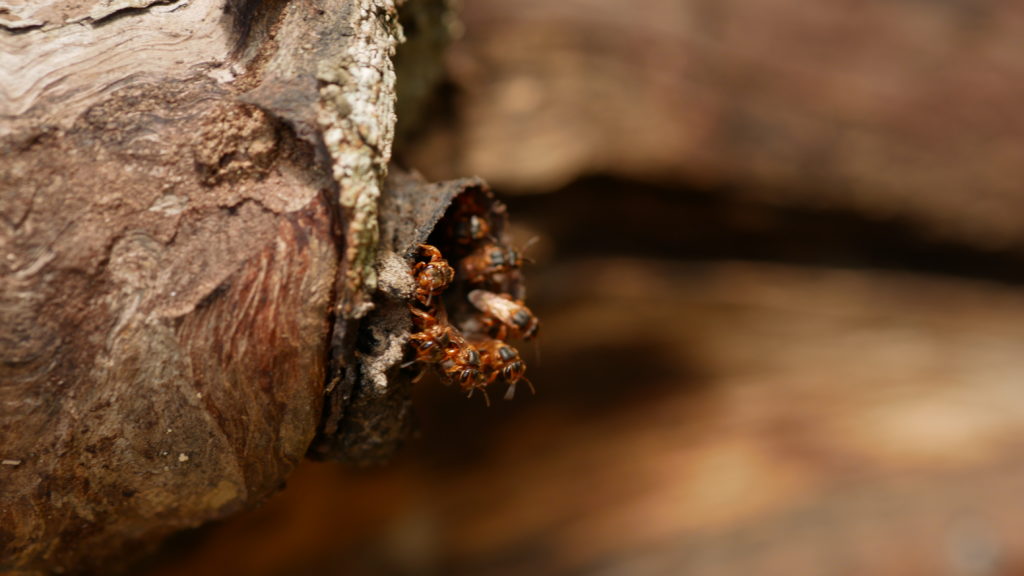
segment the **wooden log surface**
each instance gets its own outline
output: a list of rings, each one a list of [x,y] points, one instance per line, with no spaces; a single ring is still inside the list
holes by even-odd
[[[3,467],[3,558],[17,567],[32,560],[66,568],[112,553],[110,541],[143,538],[235,511],[275,489],[304,452],[318,421],[329,300],[338,259],[328,208],[319,191],[296,166],[310,156],[280,137],[271,119],[251,107],[211,100],[208,86],[185,88],[161,84],[123,89],[78,126],[14,150],[5,165],[6,203],[3,346],[3,459],[17,464]],[[214,160],[228,154],[234,161],[207,167],[194,159],[218,144],[232,151],[211,151]],[[205,187],[203,179],[233,175],[231,186]],[[208,131],[245,134],[240,140],[208,138]],[[154,102],[147,111],[136,102]]]
[[[278,489],[306,452],[320,424],[328,371],[346,368],[330,361],[337,322],[353,328],[375,296],[379,256],[401,261],[401,254],[378,252],[379,204],[393,135],[394,77],[391,61],[400,34],[393,2],[330,0],[283,3],[157,2],[90,2],[22,3],[0,10],[0,484],[0,571],[84,572],[113,570],[171,533],[252,507]]]
[[[1018,390],[1021,295],[994,282],[887,272],[746,263],[683,264],[665,247],[680,229],[653,217],[640,240],[613,226],[598,238],[664,247],[641,256],[558,257],[530,278],[530,304],[543,320],[542,361],[523,350],[540,393],[488,410],[436,385],[418,387],[421,439],[394,468],[359,475],[327,464],[302,463],[288,490],[256,512],[177,544],[149,569],[152,574],[333,572],[480,573],[1012,573],[1024,564],[1016,493],[1022,474]],[[317,431],[324,381],[341,375],[326,360],[351,343],[329,314],[351,322],[368,313],[379,278],[378,209],[393,130],[389,52],[397,38],[388,2],[267,3],[244,35],[217,3],[18,5],[0,17],[0,137],[0,283],[0,568],[88,570],[176,531],[250,507],[282,485]],[[593,171],[709,187],[770,204],[830,207],[908,223],[964,245],[1017,248],[1022,238],[1015,158],[1022,139],[1008,111],[1017,98],[1013,7],[877,3],[853,15],[833,5],[702,3],[500,5],[475,0],[464,14],[468,35],[451,63],[465,106],[456,131],[434,132],[404,156],[440,178],[480,171],[513,190],[546,190]],[[444,141],[457,144],[455,159],[436,156]],[[588,210],[558,212],[569,223]]]
[[[502,2],[498,0],[466,0],[462,13],[466,35],[453,46],[450,61],[454,123],[424,139],[409,154],[433,180],[476,172],[501,189],[540,192],[558,189],[579,176],[597,174],[728,191],[774,205],[793,204],[850,210],[872,218],[900,220],[945,238],[989,248],[1020,248],[1024,243],[1024,195],[1020,191],[1024,130],[1014,109],[1024,94],[1023,52],[1018,42],[1024,23],[1018,5],[994,1],[964,3],[808,3],[792,0],[761,2],[648,1],[638,5],[624,0]]]

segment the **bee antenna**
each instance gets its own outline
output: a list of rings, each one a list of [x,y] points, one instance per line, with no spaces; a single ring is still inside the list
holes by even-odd
[[[536,391],[534,386],[532,384],[527,378],[521,376],[520,380],[525,381],[531,391],[532,395],[536,395]]]

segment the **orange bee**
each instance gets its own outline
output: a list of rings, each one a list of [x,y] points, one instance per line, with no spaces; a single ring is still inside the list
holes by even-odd
[[[453,332],[452,328],[448,325],[440,323],[431,313],[410,306],[414,323],[420,330],[410,335],[410,343],[416,353],[416,358],[413,362],[420,362],[426,364],[440,364],[447,356],[447,351],[453,346],[450,337]],[[422,374],[413,380],[418,381]]]
[[[470,285],[503,292],[512,292],[521,297],[523,291],[521,269],[525,263],[532,262],[528,258],[524,257],[521,251],[504,245],[493,240],[482,242],[471,252],[458,262],[458,278]],[[528,248],[532,241],[523,248]]]
[[[410,306],[414,323],[420,330],[410,336],[410,343],[416,353],[416,359],[410,363],[419,362],[432,365],[447,384],[456,383],[471,396],[476,389],[482,390],[488,385],[481,366],[481,357],[475,346],[471,344],[451,325],[445,321],[439,319],[429,312]],[[422,372],[414,378],[414,382],[422,378]],[[489,406],[489,398],[484,390],[485,401]]]
[[[483,371],[486,376],[487,385],[499,378],[510,385],[503,399],[510,400],[514,397],[516,385],[520,380],[526,382],[532,393],[536,393],[532,383],[525,377],[526,365],[515,348],[498,339],[487,339],[477,343],[482,360]]]
[[[472,284],[485,284],[492,280],[495,275],[510,269],[506,262],[507,250],[495,242],[484,242],[459,262],[459,277]]]
[[[412,271],[416,284],[414,297],[425,306],[429,307],[434,296],[440,295],[451,283],[454,279],[455,272],[436,247],[420,243],[417,247],[420,255],[428,260],[424,262],[420,261],[415,263]]]
[[[538,318],[525,306],[522,300],[516,300],[505,294],[497,294],[486,290],[479,289],[470,291],[467,297],[472,304],[484,314],[483,324],[494,337],[500,340],[512,338],[530,339],[536,336],[540,325]]]

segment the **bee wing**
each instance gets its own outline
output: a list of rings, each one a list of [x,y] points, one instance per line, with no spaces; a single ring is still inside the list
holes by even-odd
[[[504,296],[485,290],[478,289],[469,292],[467,296],[470,302],[479,310],[496,318],[505,324],[514,327],[516,326],[513,317],[522,307],[514,301]]]

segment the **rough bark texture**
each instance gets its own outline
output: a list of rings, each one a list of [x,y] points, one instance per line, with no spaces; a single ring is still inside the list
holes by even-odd
[[[201,0],[169,3],[105,2],[8,6],[0,24],[0,352],[0,570],[72,571],[110,568],[172,532],[252,506],[280,487],[308,447],[319,425],[332,340],[371,308],[378,282],[378,207],[394,128],[394,47],[402,38],[391,1],[306,0],[227,5]],[[331,363],[332,374],[346,370],[344,358]]]
[[[337,258],[328,209],[320,186],[300,167],[312,156],[267,115],[252,107],[210,97],[217,89],[203,81],[141,85],[121,89],[69,128],[5,150],[5,186],[2,395],[3,504],[2,542],[6,565],[68,568],[110,554],[113,542],[147,537],[230,513],[274,490],[304,453],[318,419],[328,307]],[[230,184],[205,184],[223,178]]]

